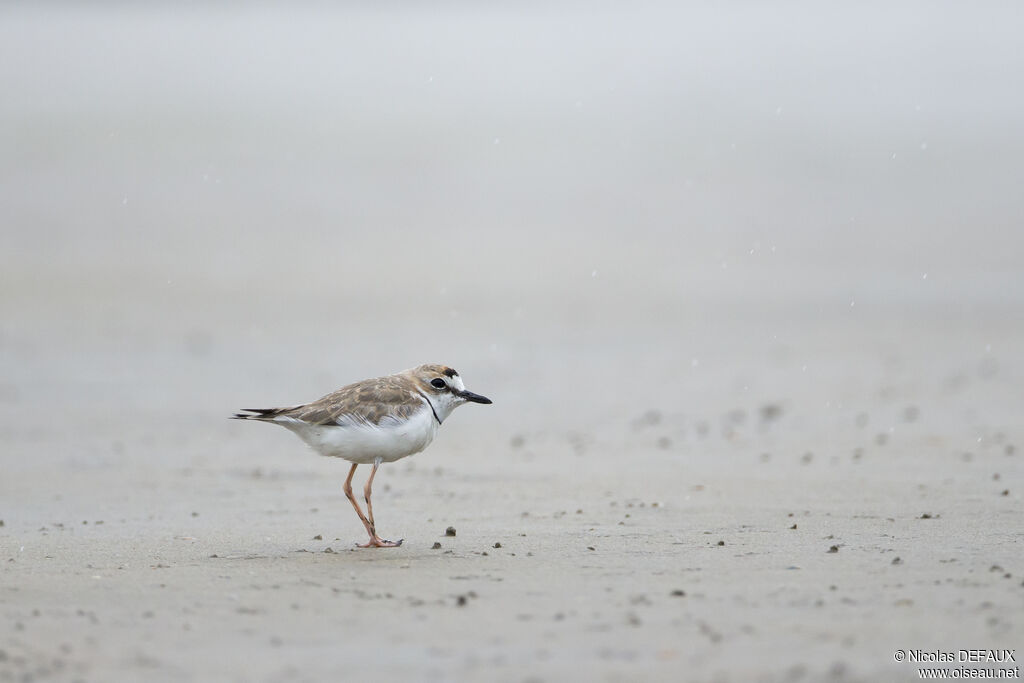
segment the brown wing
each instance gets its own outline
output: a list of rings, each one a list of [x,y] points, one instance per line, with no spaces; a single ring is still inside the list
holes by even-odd
[[[377,425],[386,417],[406,418],[423,408],[423,400],[410,389],[407,381],[392,376],[366,380],[349,385],[329,394],[314,402],[285,410],[277,414],[297,418],[312,424],[337,424],[347,422],[366,422]]]

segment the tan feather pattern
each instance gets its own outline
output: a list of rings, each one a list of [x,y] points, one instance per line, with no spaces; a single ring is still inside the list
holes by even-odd
[[[408,380],[404,382],[394,376],[389,376],[360,381],[337,390],[312,403],[296,407],[279,414],[314,424],[336,424],[351,420],[379,425],[384,418],[404,419],[425,408],[424,397],[409,390]]]
[[[273,421],[279,417],[287,417],[303,421],[311,425],[343,425],[347,422],[379,424],[386,418],[401,420],[409,417],[426,406],[426,395],[437,390],[405,373],[369,379],[345,386],[313,402],[296,406],[260,409],[243,409],[254,415],[236,414],[234,418]],[[424,365],[415,370],[451,377],[459,373],[444,365]]]

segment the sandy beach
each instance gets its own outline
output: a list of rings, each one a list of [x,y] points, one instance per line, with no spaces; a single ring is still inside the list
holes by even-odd
[[[922,667],[993,670],[1017,678],[1024,651],[1024,360],[1023,93],[1006,85],[1024,73],[1015,5],[829,10],[801,2],[739,9],[651,4],[634,9],[414,7],[390,8],[68,5],[0,9],[0,223],[0,681],[916,681]],[[347,383],[429,362],[449,364],[495,404],[460,407],[425,452],[380,469],[373,499],[380,534],[405,540],[397,549],[356,549],[365,532],[341,491],[348,464],[317,456],[283,428],[227,420],[238,408],[307,402]],[[1007,648],[1017,661],[988,661]]]

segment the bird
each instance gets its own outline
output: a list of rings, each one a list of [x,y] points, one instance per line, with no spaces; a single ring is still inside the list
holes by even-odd
[[[390,463],[422,451],[432,442],[440,426],[456,408],[466,403],[493,404],[489,398],[467,390],[459,373],[451,367],[440,364],[425,364],[390,375],[364,380],[347,385],[312,402],[288,407],[245,409],[232,415],[230,419],[249,420],[278,424],[293,432],[316,452],[324,456],[342,458],[352,464],[342,489],[369,535],[369,540],[357,547],[399,547],[404,539],[392,542],[377,535],[371,500],[373,480],[381,463]],[[364,487],[365,515],[353,494],[352,479],[359,464],[373,464]]]

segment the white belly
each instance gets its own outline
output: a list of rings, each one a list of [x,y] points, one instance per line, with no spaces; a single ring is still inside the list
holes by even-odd
[[[421,451],[429,445],[436,434],[438,426],[432,411],[424,404],[424,408],[405,420],[395,421],[385,418],[379,426],[368,423],[353,423],[340,426],[313,426],[287,418],[274,421],[288,428],[305,441],[312,449],[325,456],[338,457],[357,464],[371,464],[379,458],[383,462],[392,462]]]

